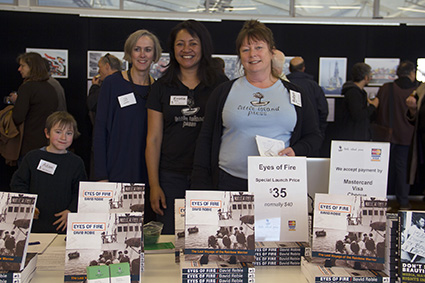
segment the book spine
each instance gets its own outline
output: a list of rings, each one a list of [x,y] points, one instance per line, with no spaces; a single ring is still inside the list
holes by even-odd
[[[182,268],[182,273],[255,273],[255,268],[253,267],[233,268],[225,268],[227,267],[221,268],[198,268],[194,267],[196,268]]]
[[[255,278],[237,279],[186,279],[182,278],[182,283],[255,283]]]
[[[254,273],[250,274],[243,273],[206,273],[208,274],[202,273],[183,273],[182,276],[183,279],[240,279],[251,278],[255,278],[255,274]]]
[[[332,282],[339,282],[337,283],[346,282],[369,283],[371,282],[376,283],[389,283],[390,281],[390,277],[372,277],[368,276],[362,277],[347,277],[327,276],[317,276],[319,277],[315,277],[315,283]]]
[[[300,260],[298,261],[268,261],[254,262],[254,265],[257,266],[299,266],[301,265],[301,261]]]

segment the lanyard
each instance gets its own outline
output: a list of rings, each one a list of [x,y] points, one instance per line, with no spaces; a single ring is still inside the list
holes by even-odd
[[[149,86],[148,91],[145,96],[137,92],[136,87],[136,86],[133,81],[131,75],[131,70],[130,68],[127,72],[128,77],[132,87],[133,91],[133,93],[137,96],[138,96],[143,99],[147,99],[148,96],[151,88],[151,80],[149,76],[148,80],[149,80],[148,88]]]

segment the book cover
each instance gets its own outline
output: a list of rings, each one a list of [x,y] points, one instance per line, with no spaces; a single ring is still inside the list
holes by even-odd
[[[228,261],[229,263],[244,262],[254,262],[255,247],[254,220],[254,193],[242,192],[208,191],[186,191],[186,197],[185,226],[186,230],[185,245],[185,259],[189,261],[199,261],[203,262],[216,261]]]
[[[304,275],[309,283],[324,282],[363,282],[390,283],[390,277],[385,273],[381,271],[377,270],[361,270],[345,267],[340,267],[336,266],[328,267],[321,264],[314,257],[310,261],[304,257],[302,257],[301,262],[301,270]]]
[[[316,194],[313,227],[313,238],[312,253],[313,257],[319,257],[323,259],[323,263],[329,266],[334,265],[352,267],[359,269],[384,269],[385,253],[386,219],[386,214],[387,200],[383,198],[352,196],[324,194]]]
[[[27,253],[24,269],[20,271],[0,271],[0,282],[11,282],[15,283],[24,282],[29,282],[33,275],[36,268],[37,261],[38,257],[37,253]]]
[[[180,251],[184,249],[184,240],[186,235],[185,232],[185,200],[183,199],[175,199],[175,248]]]
[[[110,283],[110,277],[109,266],[105,265],[97,265],[95,266],[88,266],[86,267],[87,277],[87,283]]]
[[[144,213],[145,193],[145,184],[129,183],[97,182],[80,182],[78,208],[78,212],[90,213],[105,212],[113,213],[130,212],[137,212]]]
[[[140,273],[143,267],[144,261],[144,256],[142,252],[142,236],[143,214],[134,212],[136,213],[70,213],[68,216],[68,222],[65,267],[65,282],[78,282],[86,280],[86,267],[91,266],[126,262],[130,264],[132,282],[140,282]]]
[[[36,195],[30,194],[0,192],[0,270],[9,271],[19,271],[23,269],[25,264],[30,232],[31,230],[37,197]]]
[[[400,237],[400,272],[401,282],[420,282],[424,280],[425,268],[425,211],[399,211]]]
[[[110,282],[113,283],[130,283],[130,267],[128,263],[127,262],[123,262],[123,263],[109,265],[110,271]]]

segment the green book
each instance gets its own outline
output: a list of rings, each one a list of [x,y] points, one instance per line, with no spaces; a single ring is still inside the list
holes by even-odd
[[[128,262],[124,262],[122,263],[115,264],[111,264],[109,265],[110,271],[110,277],[111,283],[131,283],[130,271],[130,267]]]
[[[87,279],[88,283],[110,283],[110,274],[109,267],[106,265],[101,265],[97,266],[89,266],[86,268],[87,272]]]

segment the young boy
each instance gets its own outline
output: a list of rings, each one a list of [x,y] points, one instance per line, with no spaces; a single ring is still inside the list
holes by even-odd
[[[67,224],[67,216],[69,212],[76,212],[78,199],[79,182],[83,180],[87,180],[84,164],[81,158],[66,150],[72,143],[73,139],[79,136],[76,120],[68,113],[61,110],[50,115],[46,120],[45,133],[46,137],[49,141],[49,145],[45,147],[28,152],[23,159],[22,163],[14,174],[11,181],[11,190],[17,192],[33,193],[38,195],[34,217],[32,232],[47,233],[65,233]]]

